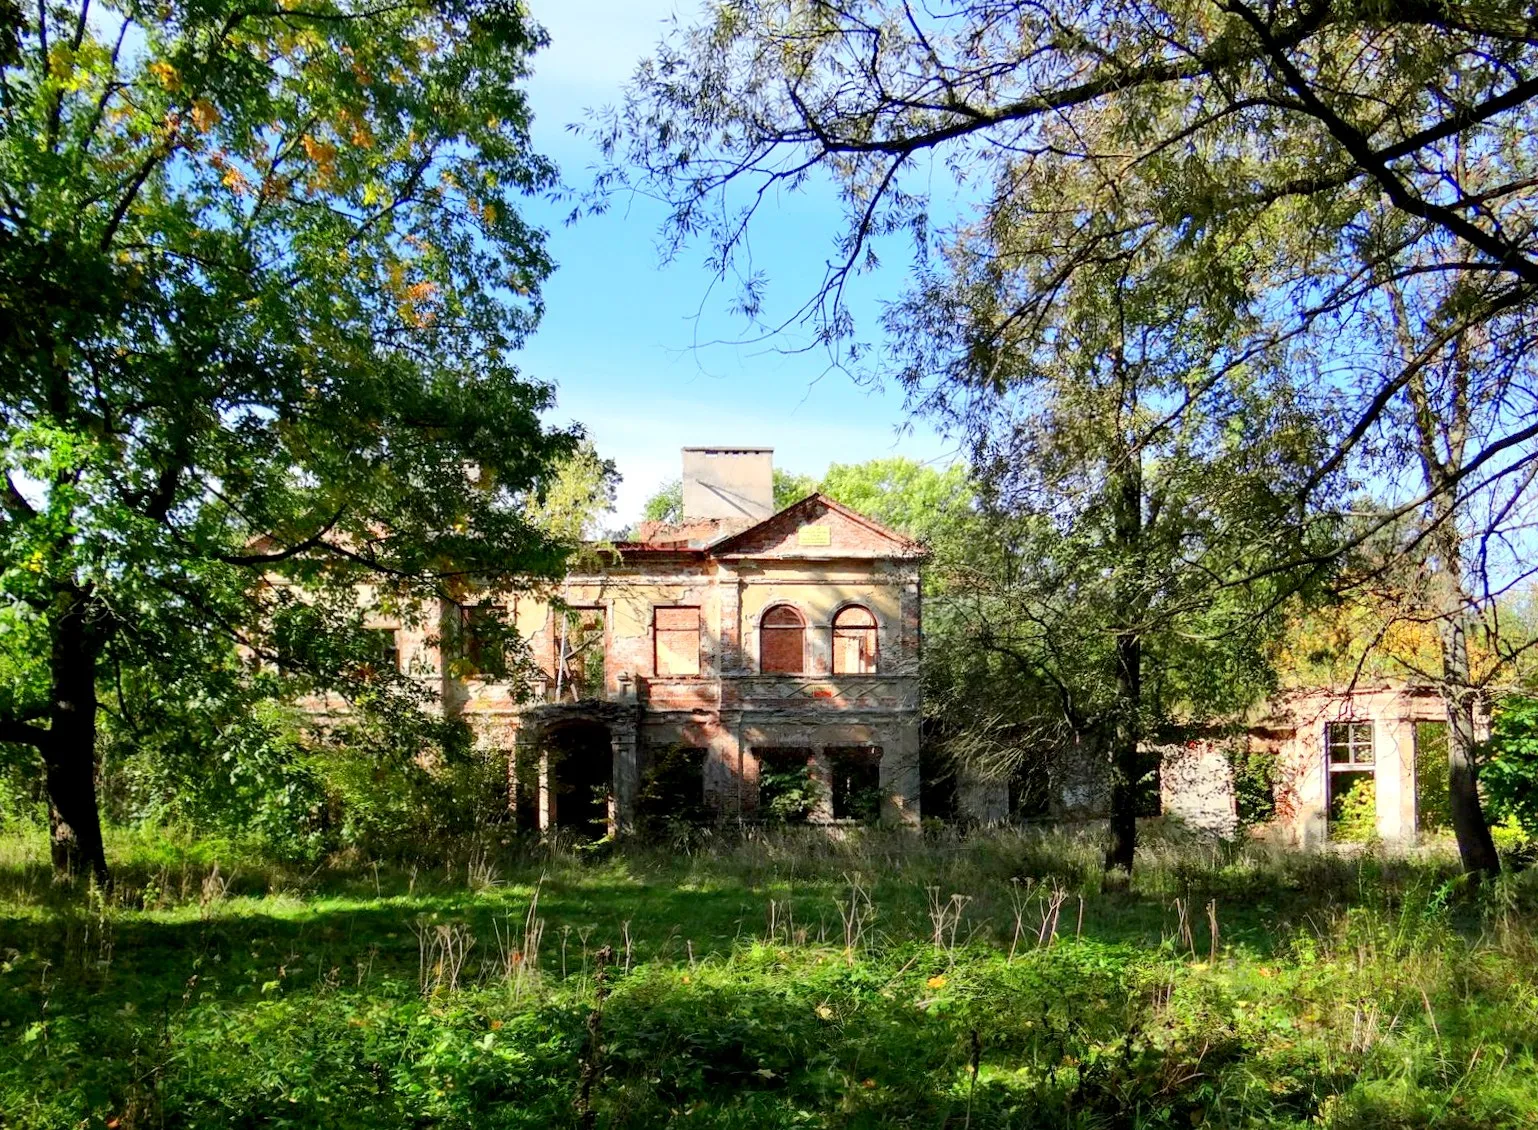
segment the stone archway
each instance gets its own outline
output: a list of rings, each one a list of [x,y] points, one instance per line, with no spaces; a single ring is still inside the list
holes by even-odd
[[[514,754],[510,762],[510,799],[519,827],[544,831],[563,827],[596,837],[626,832],[633,818],[638,777],[637,754],[637,709],[634,703],[583,702],[578,704],[540,704],[521,712]]]

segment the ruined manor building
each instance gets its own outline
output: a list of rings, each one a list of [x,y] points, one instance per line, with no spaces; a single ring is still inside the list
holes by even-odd
[[[586,832],[625,830],[646,807],[750,820],[770,813],[820,822],[878,817],[890,822],[917,821],[919,788],[920,546],[817,493],[775,512],[769,448],[685,448],[681,523],[647,523],[590,572],[574,573],[544,594],[523,594],[494,608],[446,605],[442,616],[461,619],[456,631],[381,622],[402,669],[438,681],[444,708],[465,717],[483,744],[506,751],[512,800],[520,822],[543,829],[570,827]],[[513,627],[539,671],[521,699],[512,680],[477,673],[477,625],[491,615]],[[438,640],[458,640],[457,655],[446,658]]]

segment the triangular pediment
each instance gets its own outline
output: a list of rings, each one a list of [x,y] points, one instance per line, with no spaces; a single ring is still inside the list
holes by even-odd
[[[902,559],[923,557],[923,547],[910,538],[891,530],[821,494],[813,494],[786,508],[748,529],[721,540],[710,547],[711,555],[721,557],[838,558]]]

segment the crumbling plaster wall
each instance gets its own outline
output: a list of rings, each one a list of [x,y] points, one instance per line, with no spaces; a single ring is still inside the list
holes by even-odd
[[[1223,741],[1198,739],[1160,747],[1159,787],[1162,814],[1178,820],[1192,829],[1223,838],[1231,838],[1236,834],[1239,824],[1232,770]]]
[[[1371,721],[1373,728],[1378,836],[1388,843],[1412,843],[1416,836],[1415,729],[1418,722],[1444,722],[1446,717],[1442,698],[1426,689],[1403,686],[1370,688],[1349,692],[1315,691],[1287,696],[1274,704],[1268,724],[1283,724],[1292,731],[1278,749],[1275,778],[1277,810],[1273,831],[1284,841],[1300,846],[1319,846],[1327,841],[1329,796],[1326,739],[1331,722]]]

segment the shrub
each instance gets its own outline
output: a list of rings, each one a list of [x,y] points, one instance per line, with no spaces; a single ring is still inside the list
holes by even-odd
[[[1500,703],[1492,718],[1491,735],[1484,752],[1485,762],[1481,771],[1481,779],[1489,805],[1488,815],[1493,823],[1515,822],[1529,837],[1538,836],[1538,699],[1514,695]]]
[[[1242,828],[1265,824],[1275,818],[1277,809],[1275,791],[1275,754],[1255,749],[1244,741],[1234,741],[1227,746],[1226,753],[1231,768],[1238,819]]]

